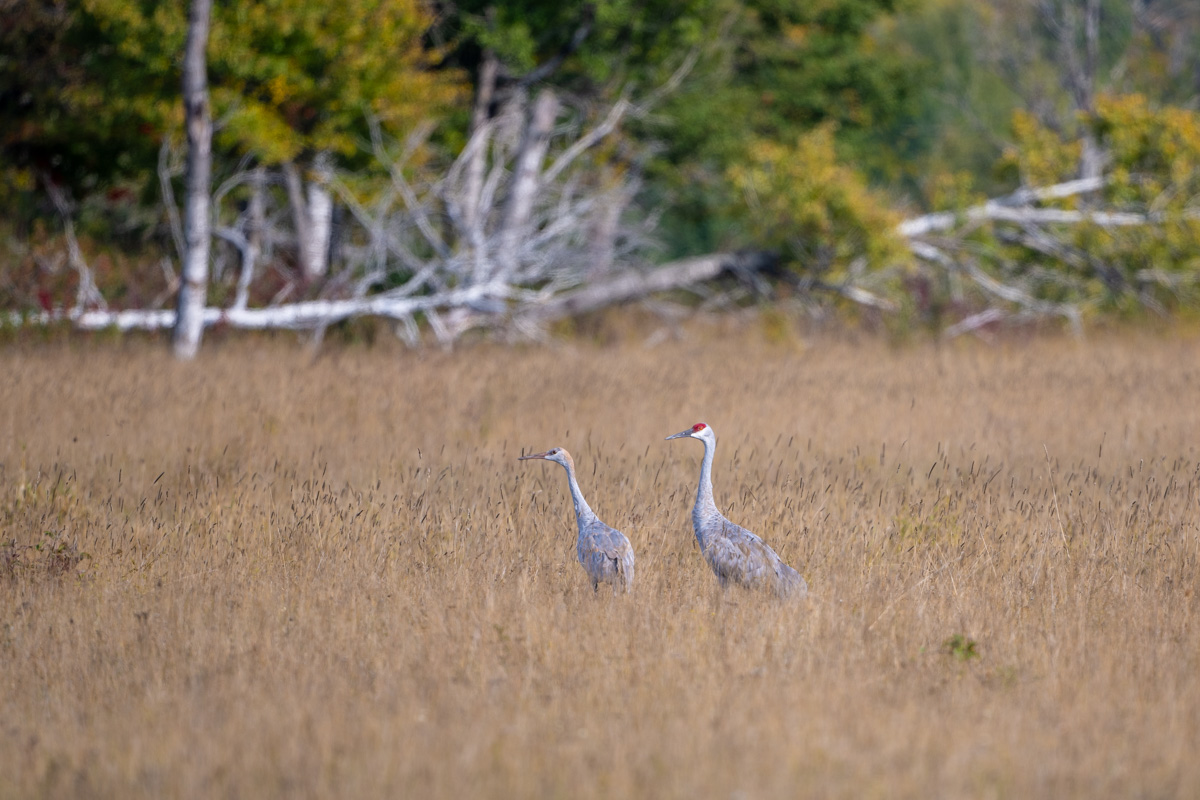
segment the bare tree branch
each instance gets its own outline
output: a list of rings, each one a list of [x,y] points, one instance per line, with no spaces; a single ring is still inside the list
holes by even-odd
[[[542,182],[548,183],[553,181],[582,153],[610,134],[615,129],[621,118],[631,105],[623,92],[622,95],[601,124],[576,141],[554,161],[541,177]]]
[[[107,305],[95,282],[93,273],[83,256],[75,234],[72,208],[61,188],[54,183],[47,175],[42,175],[42,182],[63,224],[63,231],[68,250],[68,262],[77,274],[78,278],[75,306],[80,309],[91,307],[106,309]]]
[[[969,208],[962,212],[940,212],[924,215],[901,223],[897,229],[901,235],[910,238],[938,231],[950,230],[964,220],[974,221],[1005,220],[1013,222],[1058,222],[1075,223],[1092,220],[1098,224],[1119,225],[1144,224],[1147,220],[1144,215],[1128,214],[1097,214],[1091,219],[1083,212],[1067,211],[1056,209],[1034,209],[1026,207],[1032,202],[1060,199],[1097,191],[1105,186],[1103,178],[1085,178],[1038,189],[1022,189],[1006,197],[990,200],[983,204]]]
[[[177,256],[182,264],[185,253],[185,249],[182,224],[180,219],[177,205],[175,201],[170,166],[170,140],[165,136],[159,149],[158,166],[158,174],[163,201],[168,220],[168,225],[175,247]]]

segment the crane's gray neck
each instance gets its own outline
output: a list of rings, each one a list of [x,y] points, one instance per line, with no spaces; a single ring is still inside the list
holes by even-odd
[[[570,490],[574,505],[578,526],[581,530],[589,523],[597,519],[596,515],[592,510],[584,498],[577,481],[574,466],[569,464],[565,466],[567,472]]]
[[[704,522],[719,516],[713,497],[713,492],[711,474],[715,451],[715,443],[703,438],[704,454],[701,468],[701,472],[693,514],[693,522],[698,538]]]

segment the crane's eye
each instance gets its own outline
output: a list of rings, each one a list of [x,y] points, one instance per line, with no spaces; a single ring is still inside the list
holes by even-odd
[[[693,432],[698,432],[706,428],[706,423],[697,423],[693,428]]]

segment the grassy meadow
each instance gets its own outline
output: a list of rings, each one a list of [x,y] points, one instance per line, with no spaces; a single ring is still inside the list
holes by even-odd
[[[174,364],[162,345],[135,342],[15,344],[0,352],[0,797],[717,797],[1195,797],[1200,794],[1200,611],[1196,594],[1200,539],[1200,337],[1184,332],[895,346],[846,334],[779,339],[746,322],[701,324],[653,347],[637,341],[413,353],[397,345],[329,346],[318,357],[286,339],[212,341],[195,365]],[[719,435],[714,478],[717,503],[730,518],[759,533],[809,581],[813,599],[789,604],[737,590],[722,593],[698,553],[689,523],[702,446],[663,438],[701,420]],[[633,595],[594,594],[574,556],[574,517],[562,468],[516,457],[558,445],[574,454],[584,495],[603,520],[627,532],[638,557]]]

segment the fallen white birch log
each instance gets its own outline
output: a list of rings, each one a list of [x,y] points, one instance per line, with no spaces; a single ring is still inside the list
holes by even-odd
[[[338,322],[354,316],[370,315],[399,320],[409,319],[415,314],[428,311],[490,303],[513,294],[508,286],[489,284],[437,295],[395,298],[385,294],[356,299],[301,302],[262,308],[204,308],[202,316],[204,326],[220,324],[243,329],[309,329]],[[72,310],[30,313],[10,312],[5,320],[12,326],[53,324],[67,321],[81,330],[117,329],[121,331],[165,329],[174,326],[176,312],[170,309],[152,310]]]

